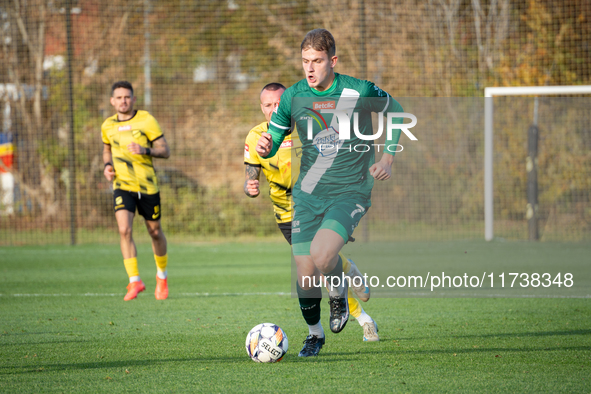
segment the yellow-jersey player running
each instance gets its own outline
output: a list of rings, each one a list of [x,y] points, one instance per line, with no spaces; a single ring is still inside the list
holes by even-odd
[[[244,160],[246,168],[245,175],[244,191],[247,196],[254,198],[260,194],[259,183],[260,171],[262,170],[270,186],[270,198],[273,204],[275,216],[278,226],[285,238],[291,245],[292,215],[292,187],[296,180],[299,170],[299,163],[291,160],[298,158],[301,148],[298,134],[294,132],[286,136],[276,155],[269,159],[261,158],[257,153],[255,148],[262,133],[266,133],[271,116],[286,88],[278,83],[270,83],[263,88],[260,95],[261,109],[265,116],[266,121],[251,129],[245,141]],[[378,341],[377,326],[375,322],[363,309],[360,304],[353,296],[349,288],[348,300],[350,313],[358,320],[364,331],[363,341]],[[318,316],[309,316],[311,309],[305,307],[306,300],[299,299],[303,316],[308,324],[310,335],[324,340],[324,332]],[[350,274],[354,271],[361,275],[354,263],[341,254],[344,274]],[[367,301],[369,297],[369,288],[365,286],[363,290],[355,294],[363,301]]]
[[[130,280],[124,300],[128,301],[136,298],[139,293],[145,290],[145,286],[139,275],[136,247],[132,235],[133,220],[136,210],[144,217],[146,226],[151,239],[157,270],[155,296],[159,301],[168,298],[167,271],[168,256],[167,251],[167,241],[161,227],[161,210],[159,190],[156,176],[152,162],[153,157],[166,158],[170,157],[170,150],[157,121],[148,112],[132,109],[135,102],[132,85],[126,81],[119,81],[112,86],[110,102],[118,113],[106,119],[102,126],[104,174],[108,181],[113,181],[114,197],[114,210],[120,236],[120,244],[126,270]]]

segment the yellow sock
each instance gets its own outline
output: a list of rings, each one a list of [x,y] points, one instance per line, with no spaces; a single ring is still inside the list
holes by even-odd
[[[361,315],[362,309],[358,300],[354,296],[350,288],[348,290],[348,296],[349,310],[350,314],[357,318]],[[343,271],[347,275],[350,270],[351,264],[347,258],[339,251],[339,255],[342,261]]]
[[[124,265],[127,273],[130,278],[137,276],[139,277],[139,273],[138,266],[137,257],[132,257],[134,258],[124,259]]]
[[[168,260],[168,256],[166,253],[164,256],[160,256],[154,255],[155,262],[157,267],[158,271],[163,272],[165,272],[167,267]]]
[[[363,309],[362,308],[359,302],[353,295],[350,288],[348,290],[348,296],[349,310],[350,314],[357,318],[361,315]]]
[[[340,252],[339,251],[339,256],[340,256],[342,261],[343,271],[346,274],[348,274],[350,270],[351,266],[351,264],[347,258]]]

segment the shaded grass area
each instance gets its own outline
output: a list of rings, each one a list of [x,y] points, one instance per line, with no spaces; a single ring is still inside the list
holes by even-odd
[[[375,298],[362,306],[379,323],[381,342],[363,344],[361,328],[354,319],[338,336],[327,331],[327,342],[317,359],[301,359],[296,356],[307,333],[296,300],[285,294],[290,292],[289,249],[281,243],[170,245],[170,298],[164,302],[154,300],[155,268],[148,245],[139,246],[140,272],[148,289],[134,301],[123,302],[126,279],[117,246],[1,248],[0,253],[0,310],[0,392],[301,392],[443,392],[448,391],[519,392],[587,392],[591,391],[591,305],[587,299],[457,298]],[[289,336],[290,350],[279,364],[257,364],[248,359],[243,343],[250,328],[263,321],[279,324]],[[435,259],[445,250],[466,247],[447,243],[430,245]],[[415,245],[396,245],[402,254],[417,249]],[[322,321],[327,328],[328,306],[324,301]]]

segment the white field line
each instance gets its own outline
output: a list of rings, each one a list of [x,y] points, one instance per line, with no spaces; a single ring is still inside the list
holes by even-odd
[[[126,293],[95,293],[73,294],[62,293],[50,294],[45,294],[41,293],[33,294],[18,293],[12,294],[4,294],[0,293],[0,297],[115,297],[124,296]],[[178,295],[185,296],[210,297],[233,296],[247,296],[270,295],[289,295],[292,293],[280,292],[255,292],[253,293],[178,293]]]
[[[551,298],[574,299],[591,299],[591,294],[583,295],[561,295],[539,294],[505,294],[499,293],[495,294],[469,293],[452,293],[408,292],[400,293],[379,294],[376,298],[414,297],[419,298],[425,297],[432,298],[467,298],[471,297],[476,298]],[[73,294],[62,293],[50,294],[26,294],[22,293],[8,294],[4,294],[0,293],[0,297],[96,297],[117,297],[124,296],[124,293],[95,293]],[[264,292],[242,293],[179,293],[175,295],[186,297],[225,297],[248,296],[289,296],[293,294],[286,292]]]

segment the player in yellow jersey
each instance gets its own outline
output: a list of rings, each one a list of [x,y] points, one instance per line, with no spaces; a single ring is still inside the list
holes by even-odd
[[[157,268],[155,296],[159,301],[168,298],[167,269],[168,258],[167,251],[167,241],[161,227],[161,211],[159,190],[156,176],[152,162],[152,157],[165,158],[170,157],[170,150],[158,123],[147,111],[133,109],[136,99],[133,94],[133,87],[128,81],[119,81],[112,85],[110,103],[116,109],[116,114],[106,119],[101,128],[103,144],[104,175],[108,181],[113,181],[114,197],[114,210],[120,236],[120,244],[126,270],[130,280],[124,300],[128,301],[137,297],[138,293],[145,290],[145,286],[139,275],[136,247],[132,235],[133,220],[136,210],[143,217],[152,242],[152,247]]]
[[[276,221],[285,238],[291,245],[292,215],[291,203],[292,205],[291,191],[299,170],[299,164],[292,161],[292,157],[297,157],[297,151],[302,148],[297,133],[290,133],[284,140],[276,155],[269,159],[261,158],[257,153],[255,149],[261,134],[267,132],[270,119],[273,112],[286,88],[278,83],[270,83],[263,88],[260,95],[261,109],[267,120],[253,128],[247,136],[244,149],[245,174],[244,193],[251,198],[257,197],[260,193],[259,184],[260,171],[262,170],[270,186],[270,198],[273,204]],[[364,330],[364,341],[379,341],[376,322],[364,311],[349,289],[349,306],[350,312],[358,321]],[[304,318],[308,324],[310,336],[318,338],[323,342],[324,332],[318,316],[307,316],[314,309],[308,307],[309,299],[300,299],[300,305]],[[341,255],[345,274],[351,274],[351,271],[356,271],[357,275],[362,276],[353,262]],[[361,300],[365,301],[369,300],[369,288],[365,286],[362,290],[356,293]]]

